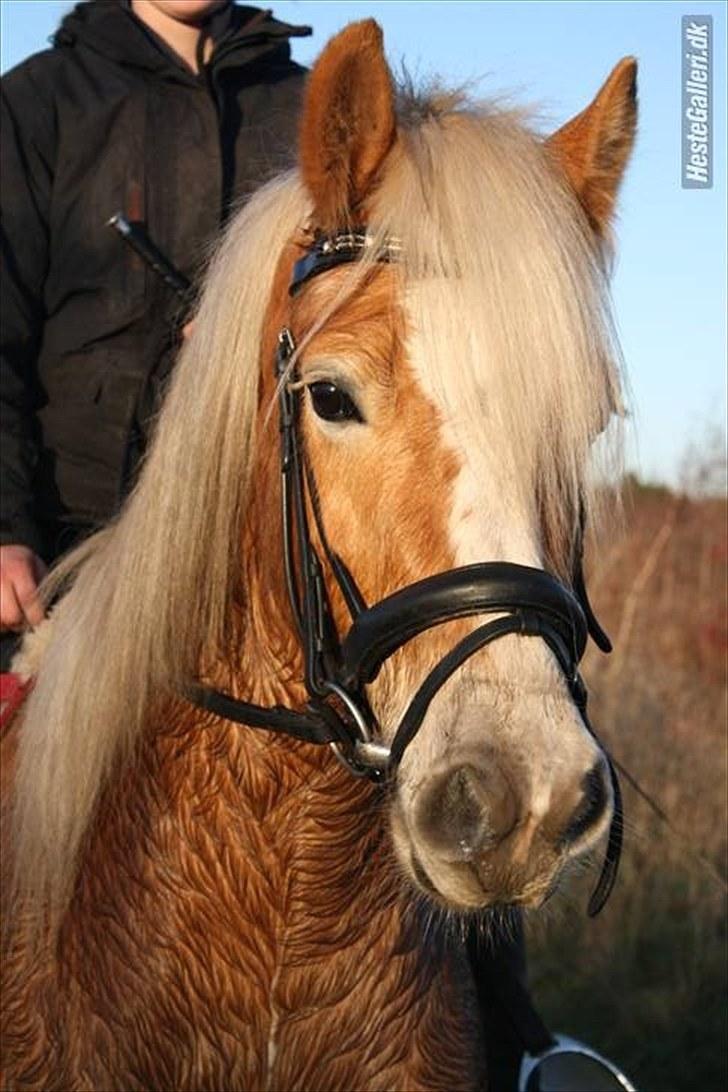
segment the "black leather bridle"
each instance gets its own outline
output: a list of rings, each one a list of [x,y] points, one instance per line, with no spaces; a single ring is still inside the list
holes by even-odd
[[[248,704],[218,690],[198,685],[187,694],[192,702],[229,720],[282,733],[311,743],[331,745],[340,761],[355,775],[378,780],[393,779],[406,748],[416,735],[434,697],[450,676],[479,649],[507,634],[542,638],[553,652],[588,730],[594,735],[586,713],[586,690],[578,669],[589,635],[605,653],[612,648],[591,609],[583,581],[580,540],[577,545],[572,591],[544,570],[506,562],[483,562],[436,574],[404,588],[368,607],[344,562],[328,543],[311,468],[307,465],[298,426],[300,407],[293,360],[297,344],[286,327],[279,334],[275,363],[279,402],[281,490],[284,568],[289,601],[304,655],[304,682],[309,699],[304,710]],[[384,744],[364,690],[391,655],[417,635],[447,620],[497,614],[466,635],[431,670],[409,702],[389,746]],[[294,268],[290,291],[293,295],[312,277],[359,258],[375,244],[366,229],[321,236]],[[600,742],[609,766],[614,797],[614,811],[604,866],[588,907],[590,915],[600,912],[615,882],[621,847],[623,825],[620,789],[614,765]],[[309,508],[313,516],[324,556],[351,615],[351,626],[342,640],[337,632],[324,577],[324,566],[310,534]],[[385,243],[374,260],[391,261],[397,255],[397,244]]]

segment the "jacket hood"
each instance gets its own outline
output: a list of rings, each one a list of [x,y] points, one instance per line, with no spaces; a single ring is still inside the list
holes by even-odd
[[[119,64],[177,76],[195,77],[169,47],[149,28],[133,14],[129,0],[86,0],[79,3],[62,21],[53,39],[55,47],[74,47],[80,44]],[[311,35],[311,27],[293,26],[276,20],[270,11],[232,3],[210,17],[208,26],[214,45],[210,68],[243,66],[270,50],[285,50],[286,59],[290,53],[288,38]]]

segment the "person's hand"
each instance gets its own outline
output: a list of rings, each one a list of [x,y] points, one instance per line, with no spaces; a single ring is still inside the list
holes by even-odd
[[[27,624],[31,626],[39,625],[43,621],[44,611],[38,592],[38,586],[46,571],[46,567],[42,561],[29,547],[21,545],[2,545],[0,549],[0,631],[20,630]]]

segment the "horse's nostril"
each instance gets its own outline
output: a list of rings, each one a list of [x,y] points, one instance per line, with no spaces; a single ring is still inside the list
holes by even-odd
[[[466,860],[487,843],[497,844],[515,825],[517,815],[516,802],[509,783],[496,765],[489,765],[488,770],[470,763],[446,772],[425,790],[418,806],[417,823],[420,832],[432,847],[451,859]]]
[[[566,845],[570,845],[591,829],[602,817],[608,805],[609,795],[605,765],[601,760],[585,776],[582,783],[582,798],[563,835],[563,840]]]

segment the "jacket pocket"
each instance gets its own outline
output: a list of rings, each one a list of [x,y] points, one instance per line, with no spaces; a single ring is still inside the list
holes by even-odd
[[[128,451],[137,402],[144,376],[125,355],[112,349],[98,349],[84,353],[67,354],[51,371],[44,384],[48,401],[38,414],[46,464],[63,510],[72,520],[105,519],[114,514],[122,500]]]

